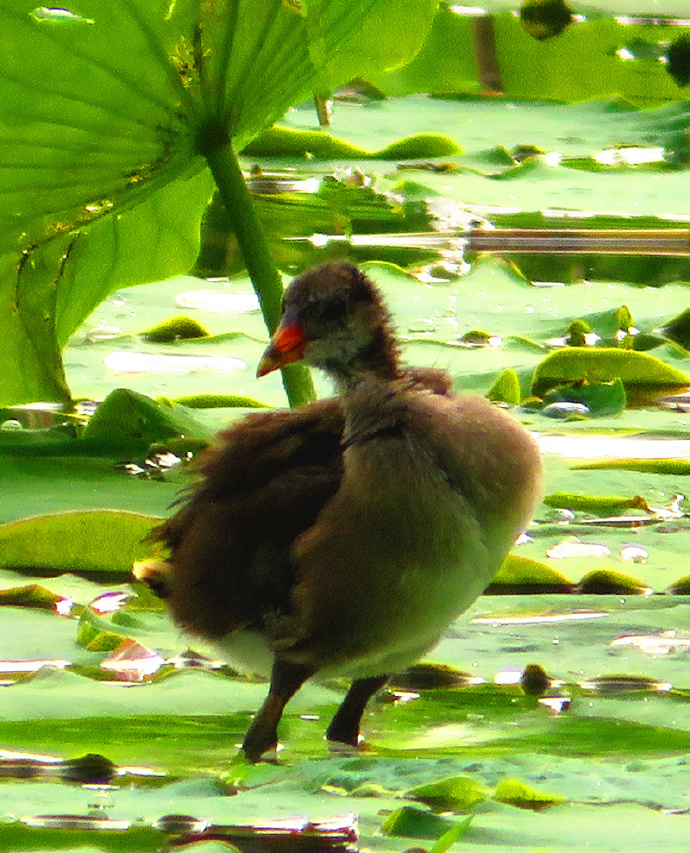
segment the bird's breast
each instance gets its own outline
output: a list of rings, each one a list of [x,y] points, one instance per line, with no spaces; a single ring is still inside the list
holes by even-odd
[[[298,571],[293,596],[300,633],[295,645],[321,667],[347,665],[356,675],[381,674],[384,661],[404,666],[435,644],[445,627],[481,593],[497,568],[473,509],[426,454],[408,440],[392,439],[349,448],[346,452],[344,477],[338,492],[322,512],[314,526],[297,540],[293,552]]]

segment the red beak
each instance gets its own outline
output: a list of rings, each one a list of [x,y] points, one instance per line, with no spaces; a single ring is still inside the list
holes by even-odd
[[[263,376],[279,368],[302,359],[307,341],[299,324],[296,320],[287,320],[283,318],[273,335],[270,343],[264,352],[257,369],[257,377]]]

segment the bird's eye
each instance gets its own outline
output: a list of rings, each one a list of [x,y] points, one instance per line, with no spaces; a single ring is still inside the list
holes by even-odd
[[[321,315],[323,320],[327,322],[335,322],[343,319],[346,313],[346,304],[344,300],[337,299],[333,299],[321,306]]]

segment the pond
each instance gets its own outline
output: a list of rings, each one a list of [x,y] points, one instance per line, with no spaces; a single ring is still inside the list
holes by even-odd
[[[352,843],[357,815],[360,847],[377,850],[442,849],[454,840],[489,853],[500,850],[678,850],[685,844],[690,796],[686,780],[690,735],[690,587],[687,582],[690,529],[683,502],[690,454],[686,397],[664,400],[682,388],[662,371],[690,373],[680,319],[688,307],[688,257],[681,254],[476,254],[470,240],[476,228],[685,228],[690,214],[689,171],[668,165],[675,110],[640,111],[608,99],[574,106],[477,98],[447,100],[415,97],[336,105],[332,133],[373,155],[405,134],[443,132],[464,150],[447,156],[416,153],[402,161],[363,155],[333,160],[247,155],[243,167],[259,166],[250,182],[280,263],[291,270],[345,253],[361,263],[387,294],[409,363],[445,367],[459,389],[486,395],[505,371],[515,371],[523,403],[511,412],[539,439],[545,459],[547,500],[512,553],[524,561],[503,579],[512,594],[484,596],[450,628],[425,668],[394,682],[365,715],[366,747],[360,752],[328,752],[322,725],[342,697],[342,684],[307,685],[285,715],[279,766],[237,764],[236,748],[266,685],[232,675],[204,646],[189,647],[153,597],[127,583],[127,567],[152,516],[163,516],[187,476],[178,465],[107,454],[2,454],[0,464],[7,491],[3,522],[67,510],[118,509],[115,517],[74,515],[47,532],[40,524],[0,528],[2,608],[2,814],[0,850],[96,848],[139,851],[163,849],[172,835],[212,827],[192,839],[221,848],[223,838],[250,849],[272,849],[341,849]],[[202,439],[255,404],[285,405],[279,377],[253,378],[267,336],[249,280],[242,275],[222,218],[209,215],[197,275],[120,290],[108,297],[70,340],[64,359],[74,397],[101,400],[117,387],[171,400],[196,395],[235,395],[243,406],[186,410]],[[598,345],[658,358],[662,377],[646,389],[634,368],[623,389],[636,406],[613,403],[619,387],[574,411],[529,404],[534,371],[578,329]],[[201,322],[208,337],[155,344],[142,333],[181,312]],[[7,412],[3,431],[55,424],[52,414]],[[314,113],[305,107],[289,112],[288,127],[311,129]],[[566,593],[529,591],[542,567],[541,583],[570,590]],[[636,149],[642,164],[609,154]]]

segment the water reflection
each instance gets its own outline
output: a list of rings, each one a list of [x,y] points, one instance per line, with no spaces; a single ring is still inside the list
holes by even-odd
[[[555,624],[566,622],[585,621],[604,618],[610,615],[608,611],[578,610],[577,611],[557,613],[549,612],[538,614],[530,614],[506,616],[488,616],[476,617],[471,620],[471,624],[482,624],[497,627],[510,625]]]
[[[107,369],[116,373],[132,374],[137,373],[161,373],[184,374],[198,372],[206,372],[218,374],[233,372],[246,369],[248,365],[242,360],[235,357],[167,355],[160,355],[132,350],[120,350],[106,355],[103,360]]]
[[[612,647],[634,646],[644,653],[653,656],[664,655],[690,651],[690,637],[684,636],[679,636],[675,629],[657,634],[637,635],[629,635],[618,637],[611,642]]]
[[[203,310],[213,313],[241,313],[259,310],[259,302],[255,293],[248,291],[236,292],[212,290],[198,290],[196,291],[189,291],[178,295],[175,300],[176,306],[184,308]]]

